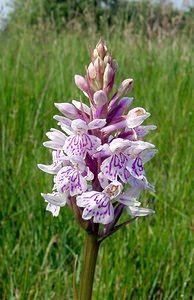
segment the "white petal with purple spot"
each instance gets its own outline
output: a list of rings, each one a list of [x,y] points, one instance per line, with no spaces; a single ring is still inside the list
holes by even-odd
[[[112,205],[110,201],[111,200],[109,196],[106,193],[102,192],[96,192],[92,191],[94,192],[88,192],[84,193],[80,196],[77,197],[77,205],[80,207],[84,207],[83,216],[82,214],[83,219],[88,220],[92,218],[93,216],[93,222],[96,223],[107,224],[111,222],[113,220],[114,216],[114,210]]]
[[[73,196],[80,194],[87,190],[87,182],[85,178],[80,174],[79,170],[70,166],[68,166],[62,168],[55,177],[54,179],[56,186],[57,190],[62,193],[67,192],[69,192],[70,195]]]

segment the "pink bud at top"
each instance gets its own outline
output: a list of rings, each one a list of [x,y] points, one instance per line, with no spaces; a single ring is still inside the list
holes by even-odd
[[[85,78],[79,75],[75,75],[74,80],[75,78],[75,84],[76,84],[78,88],[82,90],[86,96],[88,96],[89,90],[89,88],[87,82]]]
[[[99,56],[103,59],[104,59],[104,55],[105,56],[107,52],[107,48],[104,42],[105,41],[100,40],[96,46],[96,49]]]
[[[120,85],[118,89],[118,96],[120,97],[124,95],[132,89],[133,85],[133,79],[127,79],[123,81]]]
[[[103,73],[104,69],[104,64],[103,60],[99,57],[97,57],[94,62],[94,66],[97,73],[98,72]]]
[[[112,81],[114,76],[114,72],[110,64],[108,62],[107,64],[104,72],[103,81],[103,86],[104,88],[108,86],[108,84]]]
[[[94,95],[94,102],[96,106],[97,107],[101,107],[105,104],[107,103],[107,97],[106,93],[102,90],[97,91]]]
[[[96,71],[94,66],[92,62],[91,62],[89,66],[88,67],[88,74],[90,79],[95,79],[96,77]]]
[[[75,119],[80,117],[78,111],[72,104],[66,103],[55,103],[56,108],[61,112],[67,117],[71,119]]]
[[[97,49],[94,49],[93,53],[93,57],[95,60],[98,56],[98,52]]]

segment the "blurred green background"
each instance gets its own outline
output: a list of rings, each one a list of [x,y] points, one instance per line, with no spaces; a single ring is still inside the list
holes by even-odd
[[[135,97],[134,106],[142,106],[152,114],[145,124],[156,124],[159,128],[147,136],[146,140],[154,143],[159,151],[158,155],[145,167],[149,181],[155,185],[156,193],[144,192],[140,198],[143,204],[155,209],[157,215],[137,220],[102,243],[99,254],[94,287],[94,299],[121,300],[140,299],[192,299],[193,228],[192,217],[192,207],[193,195],[192,191],[193,117],[194,96],[193,92],[194,74],[194,9],[180,11],[167,4],[154,4],[148,1],[139,2],[127,1],[93,1],[48,1],[44,0],[26,1],[20,0],[17,4],[4,31],[0,32],[0,162],[0,299],[72,299],[72,277],[75,258],[78,256],[78,265],[77,280],[79,280],[85,234],[77,225],[68,206],[62,209],[58,218],[53,218],[51,214],[45,211],[45,204],[39,193],[50,192],[52,187],[52,176],[42,173],[37,167],[37,163],[50,163],[51,157],[50,151],[41,145],[46,139],[45,133],[52,127],[58,128],[52,116],[58,112],[54,107],[54,102],[69,102],[73,99],[79,100],[81,93],[74,84],[74,74],[85,75],[85,66],[90,63],[89,53],[90,47],[94,47],[101,36],[106,40],[110,51],[119,64],[115,88],[126,78],[134,78],[135,85],[130,95]]]

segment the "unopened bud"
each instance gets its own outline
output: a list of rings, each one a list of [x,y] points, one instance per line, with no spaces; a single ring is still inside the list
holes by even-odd
[[[106,93],[102,90],[97,91],[94,95],[94,100],[96,107],[101,107],[105,104],[107,103],[107,97]]]
[[[89,90],[87,82],[85,78],[79,75],[75,75],[74,80],[75,78],[75,83],[79,89],[81,89],[84,93],[84,95],[85,93],[87,97]]]
[[[91,62],[89,66],[88,67],[88,74],[90,79],[95,79],[96,77],[96,71],[94,66],[92,62]]]
[[[75,106],[71,104],[67,103],[55,103],[56,108],[67,117],[71,119],[79,118],[79,114],[77,108],[75,108]]]
[[[124,80],[121,84],[118,89],[118,95],[119,97],[124,95],[132,89],[133,85],[133,79],[128,79]]]
[[[95,59],[94,64],[95,69],[97,73],[101,73],[102,74],[104,70],[104,64],[103,60],[99,57]]]
[[[104,72],[103,81],[103,87],[105,88],[109,83],[110,82],[112,81],[114,74],[114,72],[110,64],[108,62],[107,64]]]
[[[98,57],[98,53],[97,49],[94,49],[93,54],[94,59],[96,59]]]
[[[96,46],[96,51],[97,49],[98,55],[102,58],[100,59],[104,59],[104,55],[105,56],[107,52],[107,48],[105,44],[101,39]]]

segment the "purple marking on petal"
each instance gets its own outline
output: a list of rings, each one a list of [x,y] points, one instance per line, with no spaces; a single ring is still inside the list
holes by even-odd
[[[128,177],[130,176],[129,172],[126,168],[126,166],[129,160],[128,156],[121,152],[114,154],[109,158],[104,161],[101,167],[102,172],[108,176],[107,178],[112,181],[117,180],[118,175],[122,181],[126,182]]]
[[[78,155],[85,156],[87,153],[92,154],[94,153],[96,149],[100,144],[100,140],[96,138],[96,139],[91,135],[84,133],[80,134],[78,134],[70,136],[67,138],[65,143],[64,150],[72,155]]]
[[[81,182],[81,178],[82,176],[77,169],[75,169],[72,167],[64,167],[57,175],[55,181],[57,188],[59,191],[60,192],[65,192],[69,191],[72,196],[76,194],[78,194],[82,193],[84,188]]]
[[[140,176],[144,175],[144,169],[142,163],[142,159],[138,157],[137,157],[133,163],[132,165],[132,169],[137,176]]]

